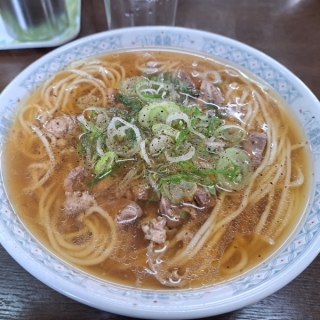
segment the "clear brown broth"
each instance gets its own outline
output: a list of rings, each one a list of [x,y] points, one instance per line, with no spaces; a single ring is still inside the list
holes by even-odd
[[[12,141],[15,134],[19,130],[17,120],[11,130],[4,148],[4,159],[5,183],[7,192],[15,211],[21,220],[38,241],[55,254],[57,254],[51,246],[43,225],[39,223],[37,214],[39,202],[38,195],[23,191],[28,184],[30,178],[26,168],[33,162],[24,156]],[[213,261],[209,269],[203,270],[205,274],[202,278],[190,276],[191,281],[188,287],[198,287],[216,283],[236,277],[267,261],[287,240],[295,230],[300,221],[307,204],[310,185],[310,160],[306,147],[293,152],[293,162],[298,164],[304,170],[305,182],[294,195],[295,206],[288,222],[282,232],[275,241],[273,246],[262,240],[258,240],[254,247],[249,249],[247,266],[236,273],[229,275],[220,272],[221,261]],[[144,288],[164,288],[155,279],[145,272],[145,261],[137,265],[136,260],[144,260],[137,255],[139,250],[149,243],[144,238],[136,223],[119,230],[119,236],[122,240],[117,256],[112,256],[96,266],[84,267],[75,266],[89,274],[105,280],[130,286],[140,286]],[[224,64],[210,59],[178,52],[150,51],[148,53],[130,52],[104,55],[96,58],[109,62],[118,62],[125,68],[128,77],[140,74],[133,66],[138,59],[149,59],[150,55],[157,60],[183,60],[185,70],[196,70],[195,61],[205,69],[213,69],[220,68]],[[226,227],[226,232],[218,248],[218,256],[223,257],[223,252],[226,248],[235,247],[241,242],[245,251],[249,247],[253,237],[254,219],[260,215],[259,208],[249,216],[242,215]],[[289,127],[288,136],[292,144],[305,143],[305,138],[296,121],[290,114],[287,106],[272,90],[268,89],[270,95],[274,97],[279,105],[281,113]],[[112,218],[116,216],[122,204],[102,198],[98,201],[107,207]],[[157,213],[157,203],[152,202],[148,204],[141,204],[146,215],[155,217]],[[20,108],[33,103],[41,103],[40,87],[31,96],[28,100],[23,102]],[[58,185],[62,185],[67,170],[62,165],[54,174],[54,179]],[[190,269],[201,269],[201,262],[203,258],[200,253],[195,257]],[[233,257],[224,263],[224,268],[228,269],[237,263],[237,253]],[[62,228],[72,228],[72,221],[68,219],[60,222]],[[71,156],[64,160],[74,162],[73,166],[77,166],[77,157]],[[56,205],[55,210],[60,211],[62,206]],[[59,196],[63,197],[64,193],[62,187]],[[71,96],[71,99],[77,100],[77,96]],[[204,221],[199,221],[199,227]],[[74,111],[79,114],[79,109]]]

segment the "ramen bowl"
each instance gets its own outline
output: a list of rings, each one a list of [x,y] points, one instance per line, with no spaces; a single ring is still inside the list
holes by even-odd
[[[53,254],[35,238],[14,212],[7,197],[4,185],[1,181],[0,242],[17,262],[38,279],[55,290],[73,299],[102,310],[138,318],[177,319],[197,318],[229,312],[255,302],[271,294],[287,284],[306,268],[319,252],[320,242],[320,220],[319,216],[320,190],[320,141],[318,128],[320,124],[320,106],[318,101],[305,85],[284,67],[269,57],[254,49],[233,40],[214,34],[182,28],[162,27],[142,27],[117,30],[101,33],[78,40],[53,51],[31,65],[15,78],[3,92],[0,97],[2,118],[0,131],[2,144],[5,142],[19,103],[27,97],[48,78],[72,62],[99,54],[115,51],[131,49],[159,48],[190,51],[197,54],[214,55],[251,72],[275,90],[288,104],[292,113],[297,120],[297,124],[305,133],[314,166],[310,168],[310,190],[305,212],[294,229],[280,248],[265,261],[241,276],[215,285],[192,289],[141,289],[100,280],[68,264]]]

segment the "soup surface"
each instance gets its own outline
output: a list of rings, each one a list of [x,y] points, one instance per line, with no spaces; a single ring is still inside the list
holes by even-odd
[[[304,136],[297,128],[284,103],[270,89],[244,73],[220,61],[187,53],[149,50],[110,54],[72,63],[41,86],[21,105],[4,148],[4,167],[7,192],[17,214],[38,240],[63,260],[97,277],[119,283],[142,288],[189,288],[212,284],[238,276],[264,261],[284,243],[296,226],[306,205],[309,185],[307,169],[309,162]]]

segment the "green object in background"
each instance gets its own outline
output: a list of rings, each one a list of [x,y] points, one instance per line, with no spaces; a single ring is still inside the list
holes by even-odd
[[[69,25],[69,21],[66,0],[0,0],[0,12],[8,34],[17,41],[38,41],[49,40],[63,33]]]

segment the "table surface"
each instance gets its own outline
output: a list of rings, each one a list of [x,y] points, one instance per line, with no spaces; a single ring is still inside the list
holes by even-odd
[[[235,39],[251,46],[265,53],[281,63],[299,77],[319,99],[320,93],[320,0],[271,0],[265,1],[243,0],[179,0],[175,25],[214,32]],[[112,319],[116,320],[129,318],[97,310],[72,300],[54,291],[33,277],[17,264],[0,245],[0,319],[106,319]],[[239,310],[222,315],[205,319],[320,319],[320,256],[318,256],[305,271],[289,284],[277,292],[256,303]],[[32,49],[0,51],[0,92],[17,75],[31,63],[51,50],[49,47],[41,49]],[[102,31],[107,30],[103,1],[92,1],[82,0],[81,29],[78,38]]]

